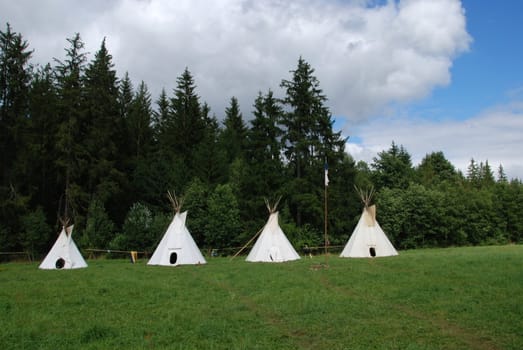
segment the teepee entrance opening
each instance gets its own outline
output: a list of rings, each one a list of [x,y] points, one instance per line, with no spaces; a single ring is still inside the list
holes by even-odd
[[[172,252],[170,255],[170,259],[169,260],[172,265],[176,264],[177,260],[178,257],[176,252]]]
[[[279,261],[280,259],[280,251],[278,247],[276,246],[274,246],[270,248],[269,253],[269,257],[271,260],[272,261]]]
[[[56,269],[62,269],[65,265],[65,260],[63,258],[59,258],[58,260],[57,258],[55,265]]]
[[[370,247],[369,249],[369,253],[371,257],[375,257],[376,255],[376,251],[374,247]]]

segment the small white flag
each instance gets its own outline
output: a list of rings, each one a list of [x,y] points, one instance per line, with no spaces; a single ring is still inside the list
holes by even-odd
[[[325,163],[325,187],[327,187],[329,183],[328,172],[328,165],[329,164]]]

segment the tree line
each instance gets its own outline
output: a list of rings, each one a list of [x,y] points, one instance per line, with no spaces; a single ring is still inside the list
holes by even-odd
[[[152,250],[162,236],[173,214],[165,195],[168,189],[184,195],[184,209],[190,210],[187,224],[199,247],[222,249],[241,245],[263,226],[268,214],[263,199],[275,200],[281,196],[280,208],[282,227],[296,247],[321,245],[323,241],[324,213],[324,164],[329,166],[328,226],[330,245],[344,245],[355,226],[362,206],[354,187],[375,187],[379,222],[398,249],[517,242],[523,239],[522,183],[517,179],[508,180],[500,164],[496,178],[489,164],[472,160],[466,174],[462,174],[439,152],[430,153],[415,167],[408,151],[392,142],[390,149],[380,152],[370,164],[355,161],[345,150],[345,140],[333,128],[333,119],[313,68],[301,56],[293,70],[278,84],[284,96],[275,96],[272,90],[258,93],[245,119],[235,96],[231,96],[225,112],[214,112],[199,95],[193,75],[187,67],[176,79],[176,87],[170,92],[163,90],[154,101],[144,81],[134,86],[128,73],[118,78],[104,39],[92,59],[88,59],[80,33],[68,38],[64,58],[42,66],[32,64],[29,43],[7,23],[5,30],[0,32],[0,246],[2,251],[24,250],[38,256],[46,252],[56,237],[59,216],[67,216],[74,221],[76,242],[83,248]]]

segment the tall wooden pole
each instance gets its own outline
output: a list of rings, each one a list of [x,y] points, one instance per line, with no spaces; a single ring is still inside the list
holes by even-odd
[[[328,176],[328,166],[327,159],[325,159],[325,171],[324,175],[325,179],[324,184],[324,246],[326,263],[327,265],[328,249],[328,185],[329,181]]]
[[[324,236],[325,254],[327,257],[328,249],[328,199],[328,195],[327,197],[328,191],[328,186],[325,186],[325,190],[324,207]]]

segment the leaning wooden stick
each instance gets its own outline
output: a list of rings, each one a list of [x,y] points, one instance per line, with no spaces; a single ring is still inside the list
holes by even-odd
[[[242,252],[263,230],[263,226],[245,245],[232,257],[231,258],[230,260],[232,260]]]

